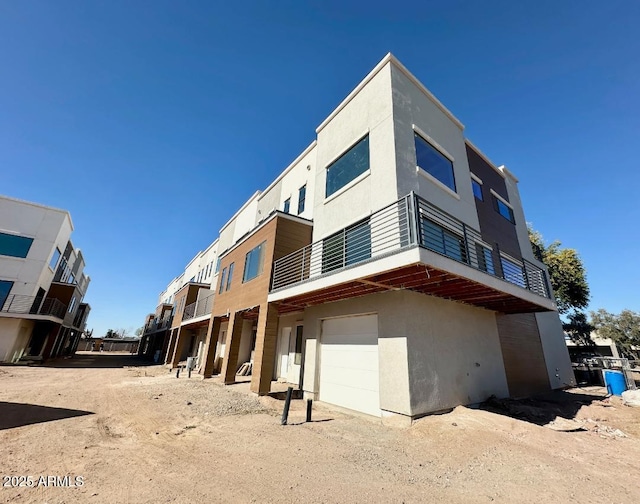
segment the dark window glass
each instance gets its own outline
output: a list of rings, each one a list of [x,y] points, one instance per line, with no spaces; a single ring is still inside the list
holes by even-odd
[[[496,208],[499,213],[505,218],[511,222],[515,223],[514,215],[513,214],[513,210],[501,200],[497,198],[494,198],[496,203]]]
[[[225,267],[222,272],[220,282],[219,293],[220,295],[223,291],[225,286],[225,282],[226,278],[227,268]]]
[[[26,258],[30,248],[33,242],[33,238],[29,238],[10,234],[0,233],[0,255],[22,258]]]
[[[298,208],[298,212],[297,210],[298,215],[302,213],[303,212],[305,207],[306,191],[306,183],[304,186],[299,189]]]
[[[227,279],[225,291],[228,291],[230,288],[233,275],[234,267],[235,263],[231,263],[229,267],[229,271]]]
[[[434,147],[416,133],[414,133],[417,165],[435,178],[455,192],[456,188],[452,162]]]
[[[243,278],[243,282],[246,282],[256,277],[261,274],[263,270],[264,252],[266,240],[246,254]]]
[[[49,265],[53,271],[56,267],[61,254],[60,249],[56,248],[52,256],[51,260],[49,264]]]
[[[215,271],[215,273],[218,273],[220,267],[221,259],[222,258],[218,258],[216,262]]]
[[[526,286],[523,269],[522,265],[514,262],[503,257],[501,257],[501,264],[503,271],[503,275],[504,279],[511,283],[524,287]]]
[[[3,307],[3,306],[9,295],[9,293],[13,285],[13,281],[6,281],[0,280],[0,311]]]
[[[371,257],[371,232],[369,218],[335,234],[323,240],[322,267],[323,273],[361,262]]]
[[[284,203],[284,211],[285,213],[289,213],[290,212],[290,208],[291,198],[288,198]]]
[[[476,198],[482,201],[483,199],[482,186],[475,180],[473,179],[471,180],[473,193]]]
[[[421,223],[421,243],[427,248],[461,262],[466,262],[466,253],[463,238],[448,230],[428,219],[424,218]]]
[[[495,269],[493,263],[492,253],[490,249],[479,244],[476,244],[476,252],[478,263],[479,269],[488,273],[495,275]]]
[[[296,326],[296,330],[295,353],[294,364],[299,366],[301,363],[302,346],[303,338],[303,326]]]
[[[368,170],[370,166],[369,155],[369,136],[367,135],[335,161],[327,168],[326,185],[326,197],[330,196],[360,175]]]

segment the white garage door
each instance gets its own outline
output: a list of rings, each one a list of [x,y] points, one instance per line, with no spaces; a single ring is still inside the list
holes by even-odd
[[[377,315],[367,315],[323,320],[321,344],[319,400],[362,412],[380,417],[378,346],[378,332]]]

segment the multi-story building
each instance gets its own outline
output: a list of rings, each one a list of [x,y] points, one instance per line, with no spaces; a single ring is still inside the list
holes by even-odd
[[[91,279],[84,274],[85,261],[81,251],[75,248],[70,239],[73,227],[70,215],[65,211],[37,204],[0,196],[0,362],[16,362],[20,360],[43,360],[53,356],[68,355],[73,353],[85,328],[90,306],[82,301]]]
[[[284,380],[302,388],[310,398],[377,416],[411,418],[463,404],[476,403],[490,396],[523,396],[575,383],[545,266],[533,256],[515,176],[505,166],[497,166],[464,136],[462,123],[394,57],[388,54],[317,128],[315,141],[264,190],[253,195],[222,229],[217,239],[218,265],[207,285],[184,281],[181,292],[186,301],[173,302],[175,314],[165,362],[172,366],[198,351],[199,371],[206,377],[218,372],[225,383],[234,383],[238,371],[251,374],[251,390],[262,395],[269,392],[272,380]],[[185,307],[204,298],[208,299],[204,314],[198,318],[200,334],[184,331]]]

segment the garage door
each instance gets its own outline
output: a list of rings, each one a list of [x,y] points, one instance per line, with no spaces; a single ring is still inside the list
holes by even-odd
[[[380,416],[378,348],[378,332],[377,315],[367,315],[323,320],[321,344],[319,400],[372,415]]]

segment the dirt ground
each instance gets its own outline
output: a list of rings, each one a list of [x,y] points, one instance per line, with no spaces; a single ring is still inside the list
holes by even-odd
[[[386,427],[374,420],[314,405],[313,423],[305,423],[304,402],[294,400],[288,426],[279,425],[283,402],[274,398],[260,398],[243,393],[247,385],[224,386],[182,374],[178,380],[162,366],[146,366],[132,356],[84,354],[43,367],[0,366],[0,473],[3,477],[0,502],[25,503],[374,503],[533,502],[620,503],[640,502],[640,408],[625,407],[618,398],[605,399],[602,389],[591,388],[558,393],[546,401],[490,404],[487,408],[530,419],[525,421],[490,411],[460,407],[449,413],[423,418],[408,428]],[[19,481],[11,476],[32,476],[34,487],[8,488]],[[72,485],[82,476],[82,486],[60,486],[47,476],[68,477]]]

